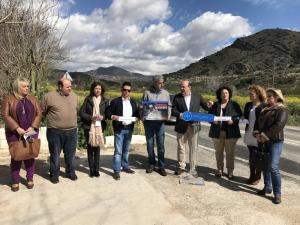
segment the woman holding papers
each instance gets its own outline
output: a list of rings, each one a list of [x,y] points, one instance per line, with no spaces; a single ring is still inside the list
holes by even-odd
[[[250,176],[248,180],[247,179],[247,184],[251,184],[255,185],[258,184],[261,178],[261,169],[256,166],[256,158],[257,154],[260,149],[258,147],[258,143],[256,139],[253,135],[254,126],[255,122],[259,115],[261,111],[266,105],[265,101],[266,99],[266,92],[261,86],[257,85],[253,85],[248,88],[250,101],[245,104],[244,111],[244,117],[247,121],[244,138],[244,142],[247,146],[249,150],[249,158]]]
[[[40,123],[42,115],[40,107],[35,96],[29,95],[30,85],[29,80],[22,78],[17,78],[13,83],[13,94],[4,98],[2,104],[2,116],[5,123],[5,133],[8,144],[10,148],[10,151],[12,154],[11,147],[13,144],[21,141],[27,144],[26,142],[31,142],[38,138],[38,130]],[[23,160],[24,162],[27,173],[26,177],[27,181],[26,185],[28,189],[34,188],[33,177],[35,170],[35,161],[34,157],[16,161],[12,156],[11,163],[11,171],[12,183],[11,190],[15,192],[19,190],[20,175],[19,174],[22,162]]]
[[[82,123],[87,144],[87,152],[88,160],[90,171],[90,177],[100,177],[99,171],[100,151],[100,146],[103,146],[104,144],[103,130],[106,128],[105,115],[106,110],[109,105],[109,101],[104,96],[105,90],[103,86],[100,82],[93,82],[90,88],[90,94],[86,97],[82,106],[80,110],[80,116]]]
[[[264,182],[264,188],[257,193],[264,196],[264,195],[272,193],[273,189],[274,197],[273,201],[276,205],[281,203],[281,178],[279,164],[281,153],[283,148],[284,134],[284,128],[288,118],[288,111],[284,104],[284,98],[282,94],[281,90],[275,89],[267,89],[267,105],[260,113],[256,124],[255,125],[254,135],[255,135],[259,143],[263,143],[264,147],[264,152],[266,156],[265,160],[266,166],[263,170]]]
[[[212,122],[210,127],[209,136],[213,139],[217,164],[217,171],[216,176],[220,177],[225,174],[223,173],[224,167],[224,149],[226,153],[226,162],[227,174],[229,179],[233,179],[234,161],[234,156],[235,148],[237,141],[241,136],[239,128],[239,120],[242,114],[239,104],[231,100],[232,94],[232,90],[228,87],[220,87],[216,92],[217,100],[212,107],[209,112],[210,113],[218,116],[220,121],[216,121]],[[223,116],[224,122],[222,119]]]

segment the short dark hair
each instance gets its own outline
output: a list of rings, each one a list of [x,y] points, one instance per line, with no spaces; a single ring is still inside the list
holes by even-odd
[[[232,92],[231,88],[230,88],[226,86],[222,86],[218,88],[216,92],[216,99],[217,97],[218,101],[222,101],[221,94],[223,90],[227,90],[229,93],[229,98],[230,100],[232,96]]]
[[[131,87],[132,86],[131,83],[132,82],[127,81],[123,82],[123,83],[121,87],[123,88],[125,86],[130,86]]]
[[[105,89],[102,83],[98,81],[94,81],[91,85],[90,90],[90,96],[93,96],[94,94],[94,90],[96,86],[100,86],[101,88],[101,96],[103,96],[105,92]]]

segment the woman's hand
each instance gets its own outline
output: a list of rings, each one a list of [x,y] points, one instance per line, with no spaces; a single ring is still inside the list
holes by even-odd
[[[261,134],[257,133],[256,135],[255,133],[255,136],[258,142],[263,143],[264,143],[263,138]]]
[[[17,132],[20,136],[24,135],[25,132],[24,129],[23,129],[20,127],[19,126],[16,130]]]
[[[93,121],[102,120],[103,120],[103,116],[98,114],[98,115],[93,116],[92,119]]]
[[[33,127],[30,127],[24,132],[27,133],[34,131],[34,128]]]

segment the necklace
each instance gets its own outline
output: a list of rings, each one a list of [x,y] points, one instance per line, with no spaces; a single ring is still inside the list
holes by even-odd
[[[26,114],[25,107],[25,97],[23,100],[22,111],[22,115],[25,115]]]

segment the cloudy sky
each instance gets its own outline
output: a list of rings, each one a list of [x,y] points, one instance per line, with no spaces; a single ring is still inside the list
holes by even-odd
[[[58,66],[58,68],[73,71],[86,71],[100,67],[118,66],[133,72],[139,72],[145,74],[160,74],[173,72],[183,68],[192,63],[231,44],[238,37],[246,36],[267,28],[285,28],[300,31],[299,16],[300,1],[296,0],[60,0],[60,19],[58,25],[59,29],[67,28],[62,39],[62,43],[68,51],[69,59]]]

